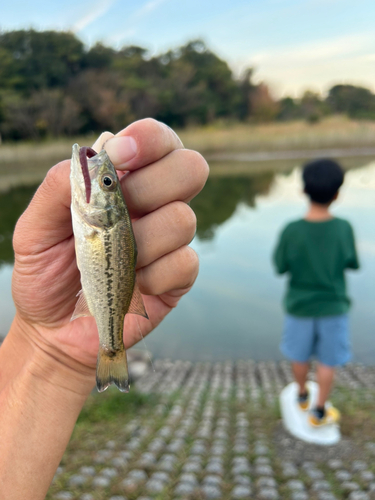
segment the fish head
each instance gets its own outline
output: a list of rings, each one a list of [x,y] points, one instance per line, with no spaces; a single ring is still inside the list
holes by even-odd
[[[87,223],[93,226],[100,227],[109,227],[115,225],[118,220],[122,218],[126,210],[126,206],[121,187],[115,168],[105,150],[103,150],[85,161],[81,161],[79,144],[73,146],[70,177],[72,193],[72,204],[81,217]]]

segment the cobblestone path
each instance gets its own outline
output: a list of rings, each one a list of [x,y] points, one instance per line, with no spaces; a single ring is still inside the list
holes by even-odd
[[[120,432],[106,437],[104,425],[99,447],[96,441],[79,454],[64,459],[57,472],[48,498],[59,500],[146,500],[202,499],[326,500],[341,499],[358,500],[375,499],[375,441],[364,442],[359,445],[345,441],[329,448],[307,445],[291,438],[277,423],[277,397],[281,389],[292,380],[288,363],[242,361],[235,363],[193,363],[179,361],[157,360],[155,364],[155,372],[150,371],[136,383],[137,390],[145,394],[160,393],[159,402],[151,413],[120,424]],[[350,365],[338,372],[338,385],[350,391],[362,391],[368,399],[374,396],[375,368]]]

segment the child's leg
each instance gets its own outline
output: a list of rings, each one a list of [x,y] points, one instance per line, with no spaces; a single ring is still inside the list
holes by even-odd
[[[298,383],[299,387],[299,394],[302,395],[306,393],[306,389],[305,386],[309,369],[309,365],[310,366],[308,362],[302,363],[296,362],[292,362],[291,364],[293,373],[296,381]]]
[[[317,382],[319,386],[319,393],[317,403],[317,408],[324,408],[326,402],[331,391],[334,379],[335,371],[334,367],[329,366],[319,363],[318,362],[316,375],[317,379]]]

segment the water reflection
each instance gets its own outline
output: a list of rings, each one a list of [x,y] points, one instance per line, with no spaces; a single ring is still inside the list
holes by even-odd
[[[272,171],[259,174],[257,173],[250,175],[210,177],[201,193],[191,202],[191,206],[195,212],[197,217],[197,236],[202,240],[208,240],[214,237],[215,229],[229,219],[234,213],[239,203],[243,203],[250,207],[255,207],[255,199],[257,195],[267,193],[271,185],[274,175]]]
[[[222,360],[230,358],[281,359],[278,347],[282,322],[281,300],[285,283],[273,273],[271,255],[278,232],[287,221],[302,216],[307,202],[302,194],[300,175],[295,163],[274,162],[273,165],[233,164],[214,166],[205,188],[191,203],[198,220],[197,238],[191,244],[200,256],[200,271],[196,284],[179,305],[147,340],[147,346],[155,356],[195,360]],[[349,292],[353,299],[354,305],[351,316],[354,360],[375,364],[375,344],[372,333],[375,323],[375,234],[373,228],[373,216],[375,209],[375,164],[360,168],[369,160],[351,159],[345,166],[355,168],[347,174],[341,195],[334,208],[334,213],[351,221],[355,230],[361,263],[360,273],[351,273],[348,278]],[[29,202],[36,188],[32,186],[14,188],[0,194],[0,337],[9,327],[14,311],[11,301],[11,275],[13,259],[11,240],[14,224]]]
[[[21,187],[16,187],[0,194],[0,267],[6,263],[13,263],[14,258],[12,244],[12,238],[15,225],[18,219],[29,203],[37,187],[38,186],[19,186]]]

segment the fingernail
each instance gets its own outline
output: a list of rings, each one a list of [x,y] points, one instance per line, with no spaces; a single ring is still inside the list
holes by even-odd
[[[135,157],[137,153],[137,143],[133,137],[126,136],[124,137],[115,137],[108,140],[105,144],[105,148],[112,162],[116,168],[120,170],[127,166],[127,163]]]

